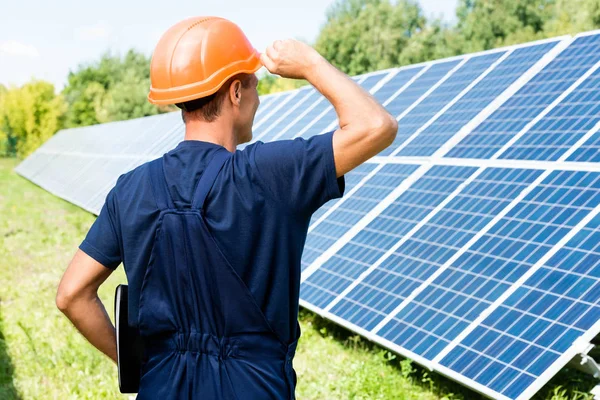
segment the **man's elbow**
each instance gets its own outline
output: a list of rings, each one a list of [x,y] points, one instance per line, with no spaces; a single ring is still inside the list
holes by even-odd
[[[64,285],[60,285],[58,289],[56,294],[55,301],[57,307],[62,313],[67,314],[72,308],[77,299],[81,297],[81,293],[77,293],[77,292],[68,288]]]
[[[72,297],[65,293],[59,288],[56,295],[55,300],[56,305],[57,307],[61,312],[66,314],[72,302]]]
[[[376,139],[382,150],[390,146],[394,141],[396,137],[398,128],[398,122],[393,116],[386,112],[381,114],[378,118],[374,119],[373,124],[371,131],[373,135]]]

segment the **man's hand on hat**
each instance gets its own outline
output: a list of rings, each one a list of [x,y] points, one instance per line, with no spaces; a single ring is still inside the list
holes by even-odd
[[[310,46],[300,41],[291,39],[285,40],[278,40],[266,48],[265,52],[261,54],[260,59],[262,63],[271,73],[279,75],[285,78],[300,79],[307,79],[310,75],[325,59],[314,49]]]

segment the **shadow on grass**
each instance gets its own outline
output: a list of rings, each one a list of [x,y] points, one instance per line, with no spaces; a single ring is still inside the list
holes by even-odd
[[[0,298],[0,399],[7,400],[20,400],[21,398],[14,385],[13,377],[14,373],[14,367],[8,353],[6,341],[3,332],[3,327],[4,327],[1,310],[2,303]]]
[[[355,333],[308,310],[301,308],[299,318],[303,322],[311,322],[312,328],[322,336],[329,336],[347,347],[366,350],[375,353],[386,354],[382,360],[398,370],[399,375],[410,378],[412,382],[425,388],[441,398],[460,400],[482,400],[487,398],[442,375],[422,367],[412,362],[407,370],[405,359],[401,356],[393,357],[391,352],[380,346],[359,336]],[[570,368],[566,368],[561,371],[533,397],[534,400],[551,399],[558,399],[581,400],[594,398],[588,393],[600,382],[577,370]]]

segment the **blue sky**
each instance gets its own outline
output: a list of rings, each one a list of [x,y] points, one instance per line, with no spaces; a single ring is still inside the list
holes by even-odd
[[[334,0],[277,1],[273,0],[195,0],[162,1],[150,0],[103,0],[97,1],[65,0],[45,1],[11,1],[3,4],[0,16],[0,83],[20,85],[33,77],[50,81],[60,88],[65,84],[68,72],[79,64],[95,60],[106,50],[123,53],[131,47],[150,54],[159,37],[169,26],[186,17],[198,15],[218,15],[229,19],[240,25],[256,48],[261,51],[275,39],[291,38],[301,38],[311,42],[316,38],[320,27],[325,22],[325,11]],[[457,0],[419,0],[426,14],[452,21]]]

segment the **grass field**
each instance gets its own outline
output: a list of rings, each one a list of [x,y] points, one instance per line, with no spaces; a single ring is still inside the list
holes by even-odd
[[[72,399],[129,398],[118,393],[116,368],[110,360],[92,347],[57,309],[54,300],[57,285],[68,262],[93,221],[94,216],[48,193],[15,174],[12,170],[18,163],[13,159],[0,159],[0,400],[21,399]],[[482,397],[443,377],[425,370],[303,309],[300,316],[303,333],[294,363],[298,376],[297,397],[301,399],[452,399],[476,400]],[[587,393],[597,382],[576,371],[564,370],[537,395],[535,399],[589,399]],[[126,279],[121,265],[101,288],[100,295],[112,318],[114,288]]]

